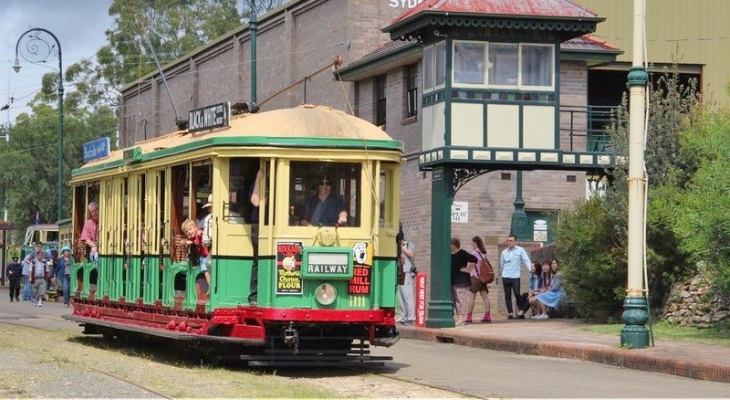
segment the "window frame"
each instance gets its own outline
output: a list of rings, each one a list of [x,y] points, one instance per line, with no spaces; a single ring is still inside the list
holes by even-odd
[[[404,118],[415,117],[418,113],[418,82],[419,78],[418,69],[418,62],[404,67]]]
[[[555,91],[556,79],[557,72],[555,64],[556,56],[556,45],[547,43],[524,43],[454,40],[452,43],[452,62],[451,81],[452,87],[459,88],[494,89],[500,89],[526,91]],[[482,44],[485,48],[484,59],[484,65],[488,67],[483,70],[485,84],[466,83],[461,83],[456,81],[457,67],[457,48],[465,43],[468,44]],[[495,79],[490,77],[495,66],[491,60],[493,51],[492,45],[503,45],[516,46],[516,59],[517,76],[515,84],[497,84],[491,82]],[[549,77],[550,82],[549,85],[528,85],[524,83],[525,77],[523,72],[525,65],[525,50],[530,48],[545,48],[549,49],[549,53],[544,60],[544,64],[550,68]],[[426,89],[424,85],[424,93]]]
[[[374,87],[375,108],[374,112],[375,116],[375,125],[380,126],[386,125],[387,119],[387,74],[383,74],[374,77],[373,83]]]
[[[424,55],[422,60],[423,66],[423,77],[422,81],[424,94],[434,91],[442,89],[445,87],[446,70],[445,63],[446,59],[445,50],[445,41],[441,41],[431,45],[424,47]],[[440,83],[437,75],[438,71],[437,66],[440,66],[442,74]]]

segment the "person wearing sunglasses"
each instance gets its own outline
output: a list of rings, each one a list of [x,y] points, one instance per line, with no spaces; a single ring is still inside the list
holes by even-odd
[[[308,226],[312,225],[317,226],[336,226],[346,225],[348,221],[348,215],[344,201],[341,197],[332,192],[332,183],[327,177],[323,177],[318,181],[317,188],[317,193],[311,196],[305,203],[299,225]]]

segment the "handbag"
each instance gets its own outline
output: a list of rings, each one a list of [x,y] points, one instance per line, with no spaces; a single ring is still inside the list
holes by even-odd
[[[482,283],[486,284],[494,282],[495,274],[492,266],[490,262],[480,254],[480,261],[478,265],[479,276],[478,280]]]

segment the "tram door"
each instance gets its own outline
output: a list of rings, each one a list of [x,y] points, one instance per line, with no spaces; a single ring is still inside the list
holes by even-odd
[[[378,220],[373,222],[379,226],[378,242],[380,247],[379,253],[384,254],[395,254],[396,250],[395,234],[398,232],[400,216],[399,214],[400,192],[400,176],[396,164],[390,164],[382,163],[380,165],[377,182],[379,183],[378,196],[379,203],[373,215],[378,215]]]
[[[162,272],[164,268],[165,252],[166,247],[163,243],[168,244],[171,239],[169,234],[170,228],[165,217],[165,181],[166,173],[163,169],[155,171],[148,171],[145,180],[145,191],[143,201],[144,212],[141,219],[142,232],[144,236],[144,247],[142,278],[142,287],[144,303],[153,304],[162,298]]]
[[[99,283],[97,298],[108,296],[110,300],[117,301],[122,294],[123,282],[123,258],[127,213],[126,203],[127,189],[127,177],[116,177],[103,183],[103,189],[100,201],[99,247],[101,255],[98,262],[98,268],[103,271],[103,278]]]
[[[123,232],[123,249],[122,253],[123,261],[123,285],[122,294],[128,302],[134,301],[138,298],[142,298],[141,287],[142,268],[141,245],[141,241],[143,238],[143,214],[145,209],[144,196],[146,187],[145,182],[145,174],[137,173],[130,176],[128,182],[128,192],[126,200],[127,207],[126,222],[126,228]]]

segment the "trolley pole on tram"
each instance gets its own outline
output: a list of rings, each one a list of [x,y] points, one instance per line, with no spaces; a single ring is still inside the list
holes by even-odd
[[[256,1],[252,0],[250,1],[251,6],[249,23],[251,47],[251,102],[256,103],[257,101],[257,34],[258,22],[257,18]]]
[[[57,130],[58,150],[57,181],[57,221],[61,220],[63,215],[63,146],[64,124],[64,112],[63,108],[64,100],[63,74],[62,63],[62,54],[61,45],[57,37],[50,31],[43,28],[32,28],[21,34],[16,44],[14,70],[17,74],[21,68],[19,60],[19,55],[29,62],[37,64],[40,63],[45,63],[50,56],[56,55],[58,59],[58,69],[59,77],[57,90],[58,96],[58,126]],[[43,34],[49,35],[53,40],[52,42],[45,38]],[[22,49],[20,44],[24,39],[28,40]]]
[[[648,75],[644,66],[644,46],[645,0],[634,0],[634,14],[632,67],[628,77],[628,84],[630,92],[630,114],[628,200],[628,274],[627,291],[622,318],[626,324],[621,333],[620,338],[622,347],[635,348],[648,348],[649,332],[645,325],[648,320],[647,301],[644,289],[643,271],[646,245],[644,216],[646,181],[644,169],[645,135],[645,98]]]

